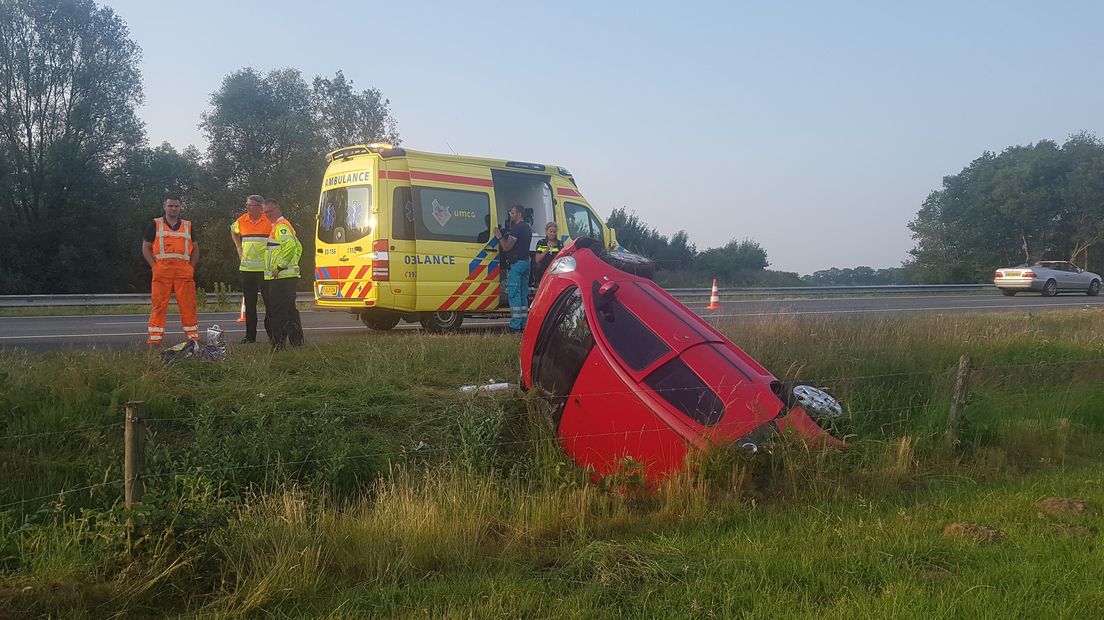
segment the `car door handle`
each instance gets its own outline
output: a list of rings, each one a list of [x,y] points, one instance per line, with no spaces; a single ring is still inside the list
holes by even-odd
[[[348,256],[344,256],[339,259],[342,262],[346,262],[350,260]]]

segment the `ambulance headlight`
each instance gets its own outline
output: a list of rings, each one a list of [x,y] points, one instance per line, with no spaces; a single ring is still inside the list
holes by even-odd
[[[573,272],[576,268],[576,259],[572,256],[565,256],[555,260],[549,268],[549,274],[557,274]]]

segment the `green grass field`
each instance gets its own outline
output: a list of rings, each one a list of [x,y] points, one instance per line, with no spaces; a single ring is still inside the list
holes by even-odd
[[[559,453],[539,403],[519,393],[459,394],[458,385],[517,377],[517,339],[500,335],[366,334],[274,355],[257,348],[234,349],[225,363],[183,363],[168,367],[144,352],[0,353],[0,618],[15,617],[602,617],[1095,617],[1104,604],[1104,560],[1097,542],[1104,520],[1104,312],[1073,311],[1039,314],[957,314],[875,319],[783,318],[719,324],[733,340],[781,378],[800,378],[832,390],[851,412],[834,431],[850,438],[850,450],[821,452],[782,442],[752,457],[724,448],[697,458],[690,473],[649,491],[637,484],[631,471],[594,485]],[[129,514],[122,505],[122,406],[131,399],[146,402],[146,500]],[[964,353],[975,363],[959,446],[948,450],[942,440],[958,358]]]

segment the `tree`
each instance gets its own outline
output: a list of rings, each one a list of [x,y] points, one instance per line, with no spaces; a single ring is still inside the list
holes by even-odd
[[[211,98],[211,109],[203,114],[201,126],[209,142],[207,154],[210,177],[196,198],[196,211],[204,215],[200,231],[208,239],[199,273],[201,280],[237,283],[237,261],[227,229],[249,194],[259,194],[279,201],[287,218],[297,229],[304,246],[303,273],[313,273],[313,226],[316,204],[324,166],[325,142],[316,124],[310,89],[297,69],[274,70],[262,75],[250,67],[229,74]]]
[[[989,280],[994,268],[1042,259],[1080,259],[1085,267],[1092,256],[1101,252],[1104,241],[1104,145],[1093,136],[1083,133],[1071,137],[1062,145],[1044,140],[1032,145],[1010,147],[998,155],[986,152],[958,174],[944,177],[942,189],[931,192],[910,226],[916,243],[908,268],[927,282],[973,282]]]
[[[329,151],[355,144],[368,144],[374,142],[385,142],[397,145],[399,140],[395,121],[389,110],[389,102],[378,89],[368,89],[358,93],[354,91],[352,81],[347,79],[339,70],[333,78],[314,77],[312,91],[312,98],[316,123]]]
[[[91,292],[101,287],[106,278],[116,277],[121,266],[117,250],[121,242],[111,214],[118,197],[108,175],[144,138],[134,107],[142,101],[138,46],[128,38],[127,26],[108,8],[99,8],[90,0],[6,0],[0,3],[0,242],[0,292]]]
[[[335,147],[382,138],[397,142],[399,138],[386,101],[375,88],[356,93],[340,71],[333,79],[315,78],[312,89],[297,69],[277,69],[263,75],[250,67],[229,74],[211,98],[211,109],[203,115],[201,126],[209,142],[207,156],[210,175],[196,196],[195,208],[205,216],[200,231],[209,238],[199,276],[202,281],[237,282],[237,263],[227,229],[249,193],[278,199],[304,246],[303,274],[313,274],[314,238],[313,230],[322,175],[325,168],[325,152]]]
[[[755,241],[746,238],[739,241],[733,240],[718,248],[710,248],[698,254],[695,260],[695,269],[732,284],[751,284],[757,280],[756,272],[762,272],[769,264],[766,251]]]

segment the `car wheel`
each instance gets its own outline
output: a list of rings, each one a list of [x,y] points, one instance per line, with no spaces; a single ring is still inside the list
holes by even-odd
[[[1095,296],[1099,295],[1101,283],[1099,280],[1093,280],[1090,284],[1086,293],[1089,296]]]
[[[631,252],[623,251],[604,252],[601,259],[608,264],[622,271],[635,275],[649,279],[653,278],[656,270],[655,263],[646,257]]]
[[[1057,284],[1055,280],[1051,279],[1046,282],[1042,290],[1042,296],[1047,297],[1052,297],[1057,295],[1058,289]]]
[[[1017,291],[1013,290],[1005,289],[1001,289],[1001,293],[1005,296],[1007,296],[1011,297],[1016,295]]]
[[[365,310],[360,315],[361,320],[369,329],[381,331],[386,331],[395,327],[400,320],[401,316],[395,313],[378,310]]]
[[[428,331],[435,333],[439,333],[459,329],[463,322],[463,314],[456,312],[426,312],[421,314],[420,321],[422,327]]]

